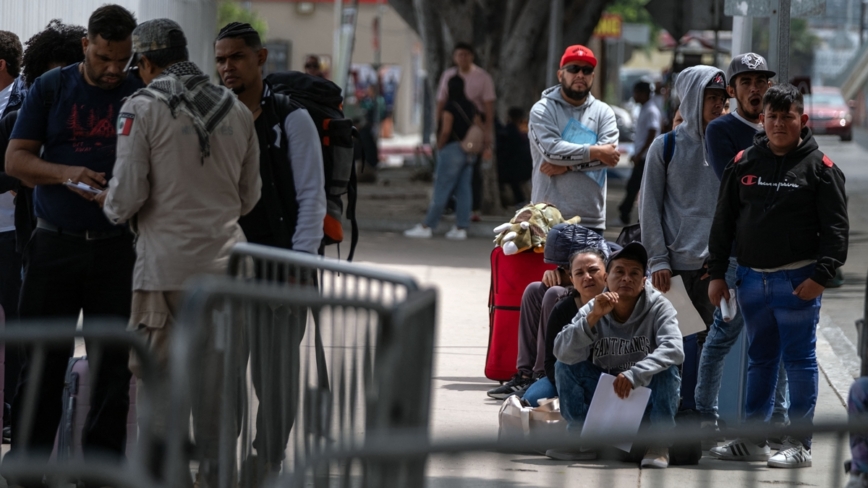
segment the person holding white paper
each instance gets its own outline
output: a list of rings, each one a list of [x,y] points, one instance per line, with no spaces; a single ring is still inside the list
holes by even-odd
[[[647,252],[639,242],[633,242],[611,256],[607,263],[607,289],[582,307],[573,321],[555,337],[554,352],[556,358],[555,373],[562,415],[568,422],[568,431],[580,433],[601,374],[606,373],[616,376],[613,386],[618,397],[627,398],[635,387],[646,386],[653,390],[646,414],[653,428],[668,429],[675,426],[674,417],[678,407],[681,380],[678,367],[684,360],[683,345],[675,310],[671,303],[646,280]],[[669,462],[668,446],[651,446],[641,462],[642,467],[667,467]],[[545,454],[555,459],[594,459],[594,452],[567,452],[550,450]]]

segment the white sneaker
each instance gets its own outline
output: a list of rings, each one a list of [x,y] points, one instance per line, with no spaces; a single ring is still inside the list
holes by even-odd
[[[767,463],[769,467],[786,468],[793,468],[808,467],[812,466],[812,460],[811,451],[805,448],[801,442],[788,438],[785,439],[781,450],[769,459]]]
[[[770,453],[770,448],[765,442],[762,446],[758,446],[748,440],[736,439],[719,447],[715,447],[709,450],[710,455],[722,460],[743,461],[765,461],[769,459]]]
[[[647,451],[640,464],[640,468],[657,468],[664,469],[668,467],[669,463],[669,451],[667,447],[650,447]]]
[[[454,226],[453,226],[451,230],[446,233],[445,236],[447,239],[458,240],[467,240],[467,233],[466,229],[460,229]]]
[[[411,238],[421,238],[426,239],[432,237],[432,228],[425,227],[421,224],[417,224],[417,225],[410,229],[404,231],[404,236]]]

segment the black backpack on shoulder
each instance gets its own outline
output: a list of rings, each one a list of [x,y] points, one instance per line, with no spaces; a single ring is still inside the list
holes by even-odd
[[[353,137],[358,138],[358,133],[350,119],[345,118],[342,109],[343,98],[339,87],[329,80],[295,71],[271,73],[265,79],[275,92],[289,96],[292,101],[302,106],[308,111],[316,126],[319,134],[323,157],[327,206],[327,212],[323,225],[324,235],[319,254],[324,254],[324,246],[342,242],[344,238],[341,221],[344,211],[343,195],[347,194],[346,217],[351,222],[351,235],[350,248],[347,260],[352,261],[359,235],[356,217],[357,185],[353,153]]]

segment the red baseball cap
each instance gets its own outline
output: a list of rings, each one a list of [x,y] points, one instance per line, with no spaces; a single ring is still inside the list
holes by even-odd
[[[586,47],[581,45],[572,45],[566,49],[561,59],[560,67],[564,66],[568,63],[576,61],[581,61],[589,64],[593,67],[596,67],[597,61],[592,51]]]

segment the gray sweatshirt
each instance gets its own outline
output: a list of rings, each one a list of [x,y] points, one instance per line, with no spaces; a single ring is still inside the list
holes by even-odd
[[[575,108],[561,97],[560,84],[544,91],[540,100],[532,107],[529,118],[529,135],[533,163],[532,186],[532,201],[536,203],[548,203],[557,207],[566,219],[579,215],[583,226],[600,229],[605,228],[606,202],[606,170],[600,161],[590,161],[590,145],[617,144],[619,135],[613,110],[606,104],[597,100],[589,94],[585,103]],[[571,167],[567,173],[550,177],[540,172],[541,165],[546,161],[556,165]],[[582,143],[570,142],[563,137],[578,140],[569,133],[575,134],[585,130],[587,137],[581,138]],[[588,137],[597,142],[588,143]]]
[[[648,251],[649,259],[648,265],[651,273],[663,270],[699,270],[708,254],[707,245],[717,201],[719,182],[712,168],[706,162],[704,132],[702,128],[702,112],[705,88],[714,76],[724,74],[717,68],[706,66],[695,66],[680,73],[676,81],[676,88],[682,100],[680,108],[684,121],[676,130],[674,153],[667,169],[663,158],[664,136],[657,136],[648,151],[640,194],[639,211],[641,226],[641,241]]]
[[[681,364],[684,359],[683,344],[674,306],[647,281],[644,292],[640,295],[633,312],[625,323],[617,322],[611,313],[604,315],[592,329],[586,318],[593,308],[595,300],[591,300],[579,310],[575,318],[555,337],[554,348],[555,357],[563,363],[572,364],[591,359],[593,364],[613,375],[623,373],[635,387],[648,385],[654,375],[672,366]]]

